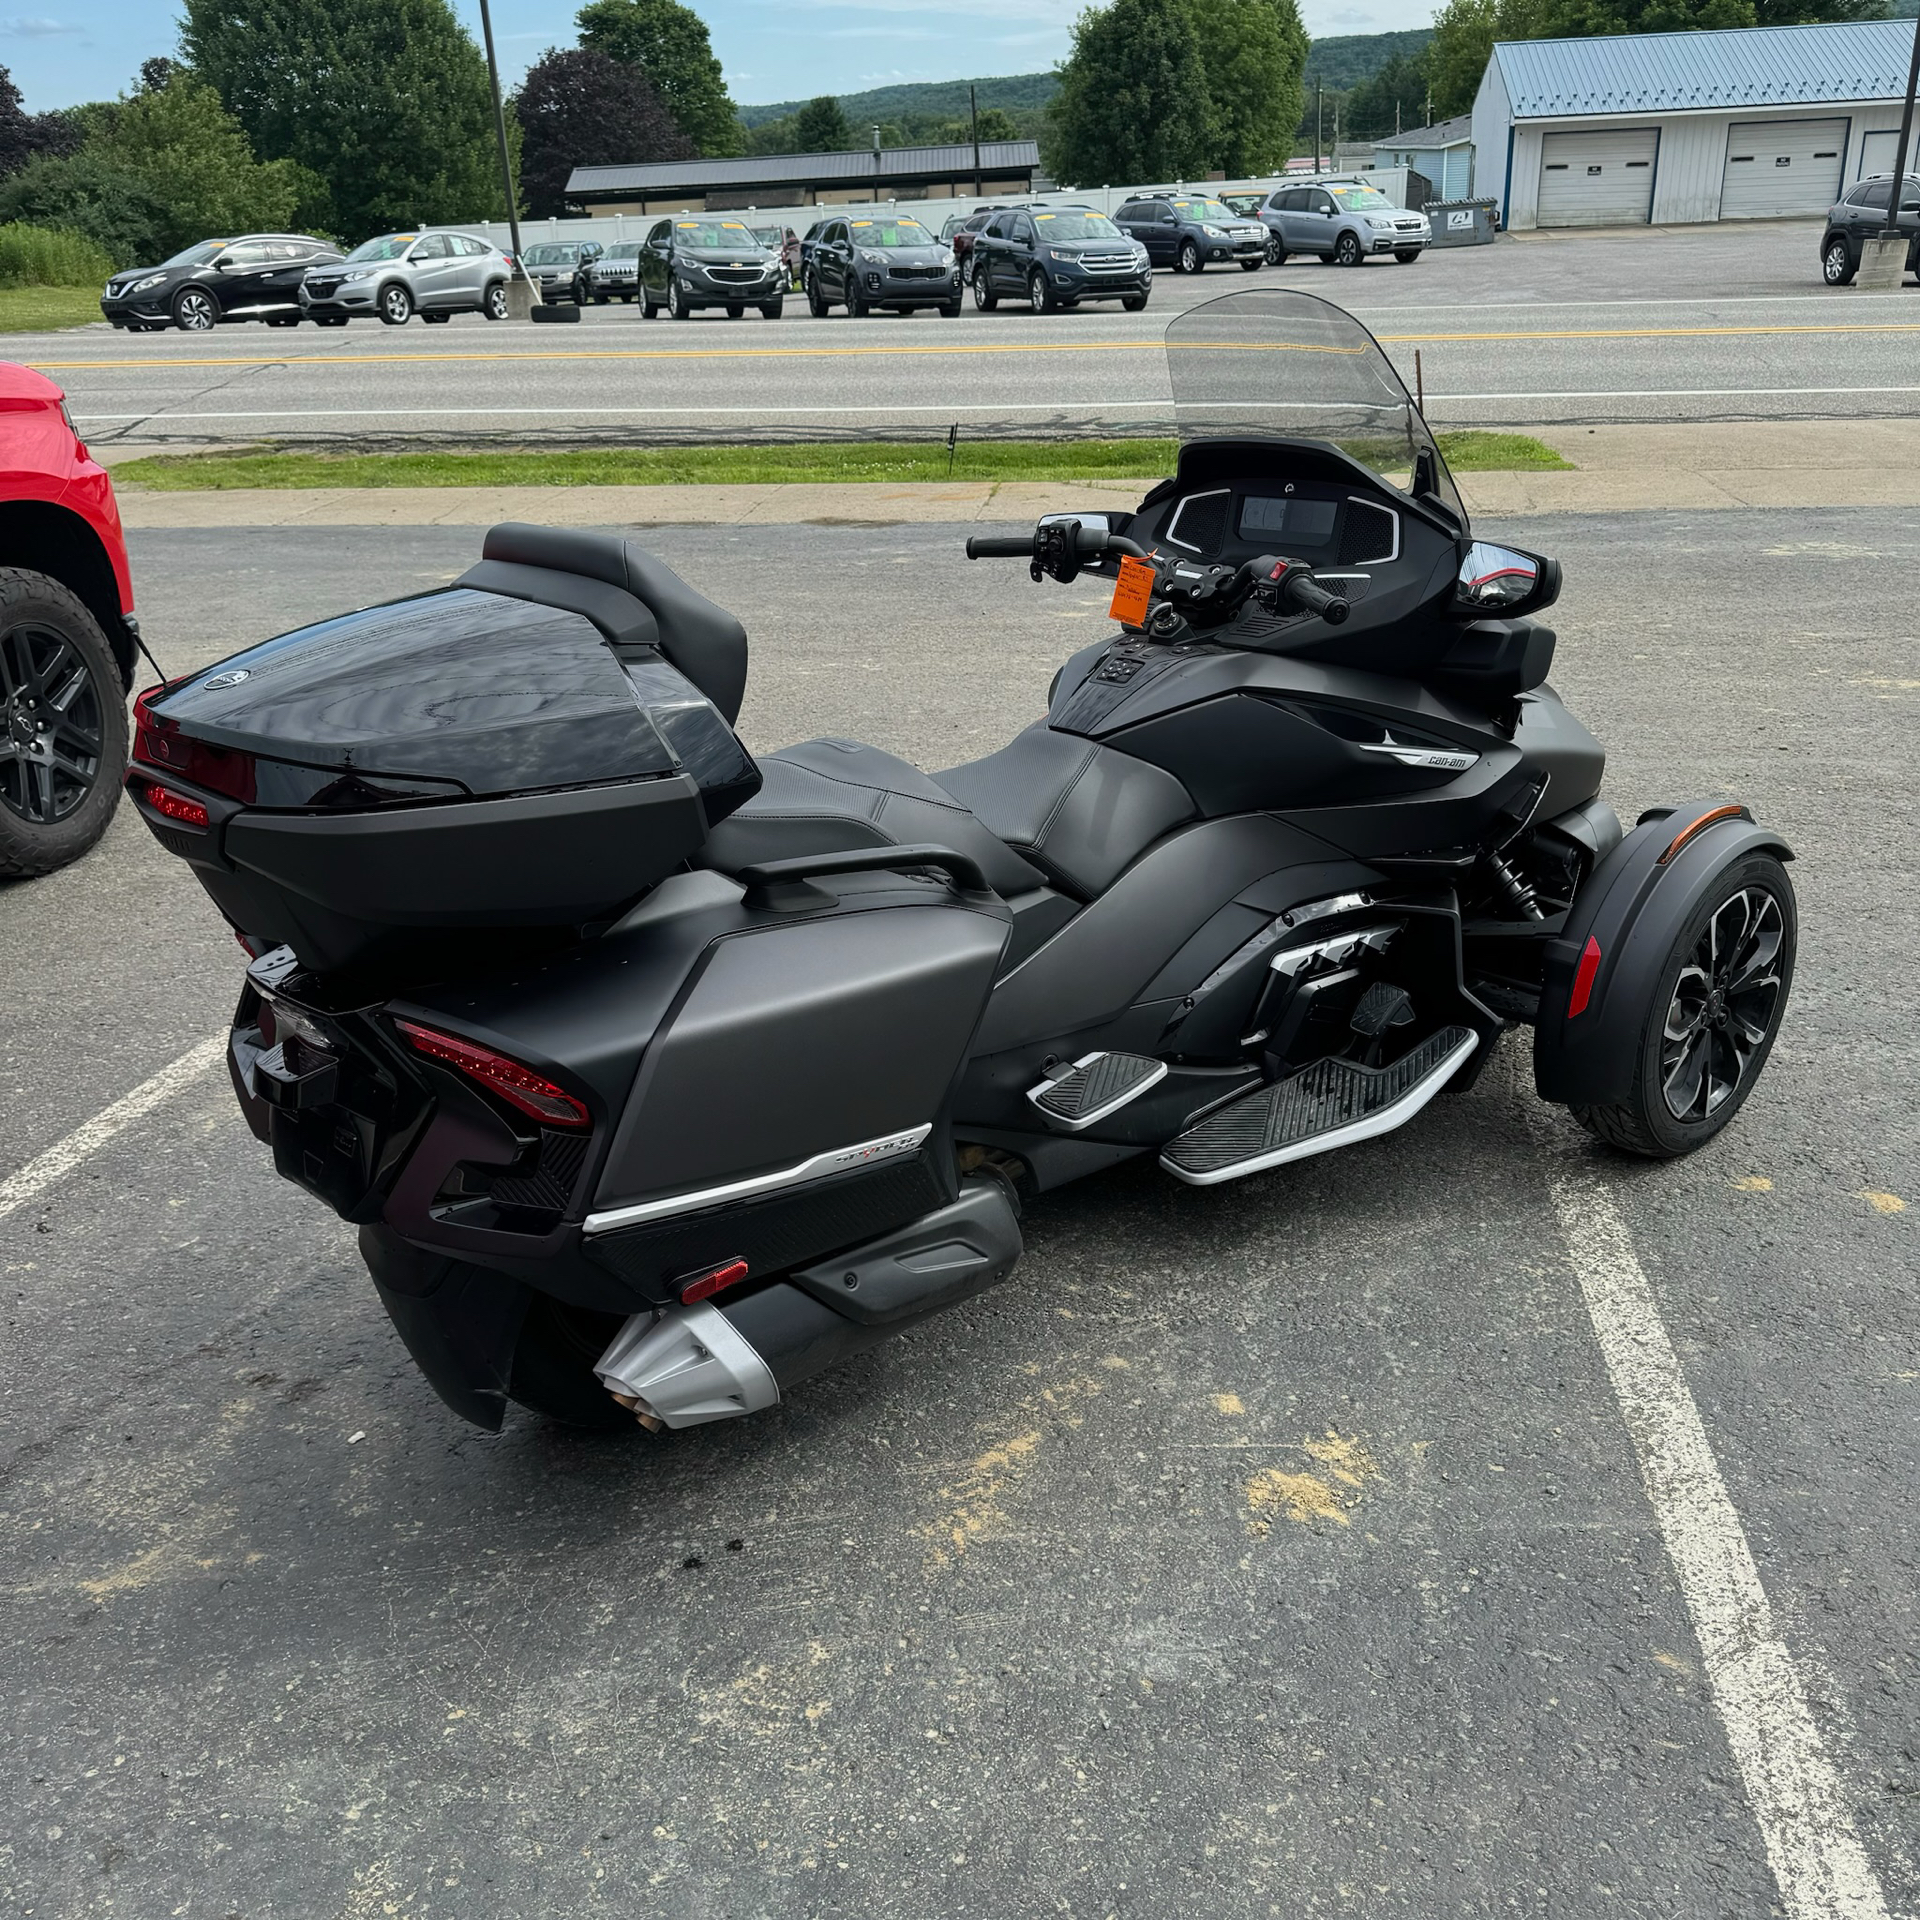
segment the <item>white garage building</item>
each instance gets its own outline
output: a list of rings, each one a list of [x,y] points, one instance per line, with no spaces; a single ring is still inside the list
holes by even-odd
[[[1477,191],[1499,199],[1505,226],[1515,229],[1818,215],[1862,175],[1891,171],[1915,28],[1910,19],[1836,24],[1496,43],[1472,112]]]

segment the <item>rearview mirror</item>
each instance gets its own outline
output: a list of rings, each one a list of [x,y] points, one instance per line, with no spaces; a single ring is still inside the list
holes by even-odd
[[[1481,611],[1514,614],[1538,610],[1554,603],[1562,581],[1559,564],[1551,559],[1483,542],[1473,542],[1458,572],[1455,604]]]

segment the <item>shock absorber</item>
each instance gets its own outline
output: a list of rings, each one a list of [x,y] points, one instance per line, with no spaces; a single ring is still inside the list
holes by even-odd
[[[1517,869],[1497,852],[1487,852],[1487,864],[1497,886],[1509,904],[1524,917],[1533,920],[1543,920],[1548,917],[1538,904],[1534,888]]]

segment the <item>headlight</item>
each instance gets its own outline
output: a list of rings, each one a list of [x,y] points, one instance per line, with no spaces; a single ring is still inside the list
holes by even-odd
[[[362,282],[373,276],[373,270],[362,268],[347,273],[342,276],[342,284]]]
[[[1058,249],[1049,249],[1049,257],[1056,261],[1072,263],[1077,262],[1078,256],[1071,252]]]
[[[858,256],[865,264],[877,266],[884,264],[883,256],[877,252],[861,249]]]
[[[1393,219],[1391,215],[1369,214],[1366,218],[1370,226],[1376,229],[1390,229],[1393,225]]]
[[[1224,229],[1211,225],[1203,225],[1202,232],[1209,237],[1220,238],[1228,237]]]
[[[166,275],[157,273],[146,276],[124,289],[124,294],[128,295],[140,293],[162,284]]]

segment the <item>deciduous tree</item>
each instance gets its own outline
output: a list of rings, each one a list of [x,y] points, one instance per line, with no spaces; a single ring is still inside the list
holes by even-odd
[[[1282,168],[1291,154],[1294,133],[1303,105],[1303,78],[1309,43],[1295,0],[1187,0],[1201,35],[1209,104],[1208,155],[1211,166],[1233,178],[1263,173]]]
[[[694,158],[695,148],[640,70],[589,47],[549,51],[530,68],[513,104],[522,132],[521,191],[530,215],[547,218],[566,212],[565,187],[574,167]]]
[[[676,0],[591,0],[576,16],[582,44],[638,69],[666,103],[679,125],[703,156],[732,156],[744,151],[742,131],[703,19]]]
[[[1108,6],[1083,12],[1074,28],[1072,50],[1060,69],[1061,89],[1050,107],[1041,142],[1046,167],[1055,179],[1078,186],[1194,177],[1207,171],[1213,117],[1201,33],[1188,0],[1115,0]]]

